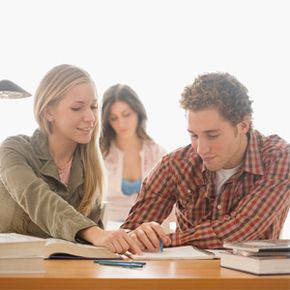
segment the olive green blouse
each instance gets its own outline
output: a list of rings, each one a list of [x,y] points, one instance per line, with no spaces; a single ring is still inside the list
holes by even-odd
[[[68,186],[64,185],[60,180],[57,168],[49,152],[47,139],[46,135],[39,130],[36,130],[32,137],[21,135],[7,138],[0,147],[0,232],[12,232],[43,237],[51,237],[64,239],[72,241],[76,239],[76,234],[81,230],[96,225],[102,227],[100,205],[96,204],[88,217],[78,212],[77,208],[81,201],[83,194],[84,179],[83,172],[83,166],[79,151],[77,147],[73,160]]]

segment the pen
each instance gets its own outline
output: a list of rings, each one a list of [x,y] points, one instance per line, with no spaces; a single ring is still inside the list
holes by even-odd
[[[143,265],[147,264],[145,262],[131,261],[124,261],[108,260],[95,260],[96,263],[110,263],[117,264],[122,263],[120,264],[136,265]]]
[[[118,266],[130,268],[143,268],[144,264],[145,265],[147,264],[144,262],[130,262],[120,261],[102,260],[96,260],[93,262],[101,265]]]
[[[164,241],[160,240],[160,252],[163,252],[163,242]]]

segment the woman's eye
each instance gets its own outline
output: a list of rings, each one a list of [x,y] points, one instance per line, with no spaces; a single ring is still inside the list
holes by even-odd
[[[74,111],[78,111],[82,109],[79,107],[72,107],[71,110]]]
[[[91,106],[91,110],[95,110],[94,111],[98,109],[98,107],[96,106]]]

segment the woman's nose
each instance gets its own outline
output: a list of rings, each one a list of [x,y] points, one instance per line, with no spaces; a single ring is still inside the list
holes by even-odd
[[[118,127],[121,129],[125,127],[126,121],[123,119],[121,117],[118,121]]]
[[[85,115],[84,118],[85,121],[88,122],[95,122],[96,118],[96,114],[95,116],[96,113],[91,110],[88,110]]]

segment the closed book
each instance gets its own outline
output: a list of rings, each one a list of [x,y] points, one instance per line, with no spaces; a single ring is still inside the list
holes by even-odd
[[[223,244],[224,248],[227,248],[242,251],[246,251],[254,253],[281,252],[290,252],[290,239],[278,239],[276,240],[255,240],[240,242],[226,242]]]
[[[13,233],[0,233],[0,259],[15,258],[25,258],[40,257],[44,258],[83,259],[122,259],[118,254],[112,252],[104,247],[99,247],[91,245],[72,242],[67,241],[59,239],[55,239],[51,238],[45,239],[24,235]]]
[[[232,252],[235,254],[237,254],[245,256],[278,256],[280,255],[285,256],[289,256],[290,258],[290,251],[286,250],[287,251],[279,250],[281,251],[277,250],[269,251],[271,250],[264,251],[254,252],[243,250],[236,249],[232,249]]]
[[[286,255],[266,256],[247,256],[235,254],[229,251],[230,252],[223,252],[219,253],[220,260],[221,266],[232,269],[246,272],[259,275],[276,274],[290,274],[290,257]]]

